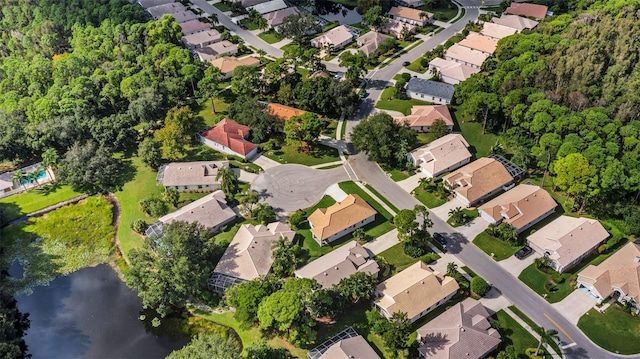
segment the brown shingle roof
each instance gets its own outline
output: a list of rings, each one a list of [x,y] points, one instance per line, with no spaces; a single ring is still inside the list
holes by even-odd
[[[222,191],[217,190],[177,210],[158,219],[158,221],[167,224],[176,221],[196,222],[201,224],[207,228],[213,228],[230,221],[237,216],[232,208],[227,205],[225,196]]]
[[[612,292],[614,286],[623,289],[626,295],[634,299],[635,303],[640,303],[640,247],[634,243],[629,243],[617,252],[597,266],[590,265],[579,273],[578,281],[580,281],[592,284],[602,296],[606,296]]]
[[[479,207],[479,210],[484,212],[491,216],[494,220],[498,221],[504,218],[504,222],[511,224],[515,229],[520,229],[528,225],[545,213],[557,207],[557,204],[548,192],[539,186],[527,184],[521,184],[504,193]]]
[[[235,152],[245,156],[258,147],[258,146],[244,139],[249,134],[250,128],[247,126],[239,124],[234,121],[225,118],[213,127],[201,133],[201,136],[207,139],[229,148]]]
[[[354,36],[345,25],[341,25],[337,27],[330,30],[323,34],[318,36],[311,40],[311,43],[315,46],[338,45],[349,40],[352,40]]]
[[[327,208],[322,208],[318,209],[311,214],[308,219],[313,225],[311,232],[320,240],[324,240],[357,223],[375,215],[377,212],[365,201],[356,194],[349,194],[342,202],[338,202]]]
[[[440,58],[435,58],[429,62],[429,65],[435,67],[441,76],[450,78],[461,82],[467,79],[472,75],[480,72],[480,69],[476,68],[463,64],[451,60],[447,60]]]
[[[365,55],[369,56],[375,52],[376,52],[380,44],[387,39],[392,38],[388,36],[375,31],[371,31],[357,38],[356,42],[361,45],[360,49]]]
[[[184,35],[188,35],[196,32],[205,30],[211,28],[211,25],[200,21],[201,20],[191,20],[191,21],[180,23],[181,31]]]
[[[400,123],[405,123],[411,127],[417,127],[430,126],[438,119],[442,119],[447,126],[455,126],[451,114],[446,105],[427,105],[425,106],[413,106],[411,109],[411,114],[404,117],[396,117],[395,120]]]
[[[520,15],[537,19],[545,19],[548,8],[547,6],[535,4],[525,3],[519,3],[513,2],[505,11],[506,14]]]
[[[512,176],[508,172],[501,163],[491,158],[481,158],[443,177],[443,180],[449,184],[458,193],[472,203],[503,186],[510,184],[513,180]]]

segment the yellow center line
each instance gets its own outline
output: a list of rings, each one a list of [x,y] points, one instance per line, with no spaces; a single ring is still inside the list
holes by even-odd
[[[545,313],[542,314],[561,332],[572,342],[576,342],[575,341],[561,326],[548,315]]]

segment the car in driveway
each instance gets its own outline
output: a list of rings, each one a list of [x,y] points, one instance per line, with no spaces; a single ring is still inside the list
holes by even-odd
[[[445,237],[440,233],[438,232],[434,232],[432,236],[437,242],[443,246],[446,246],[447,242]]]
[[[363,90],[360,94],[360,98],[365,98],[370,94],[367,91]]]
[[[410,62],[408,61],[406,61],[401,64],[404,66],[409,66],[410,64]]]
[[[530,246],[525,246],[520,249],[514,254],[515,257],[521,260],[532,254],[533,252],[532,248],[528,247]]]

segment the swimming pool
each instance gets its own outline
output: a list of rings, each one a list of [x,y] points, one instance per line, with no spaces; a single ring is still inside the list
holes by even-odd
[[[46,171],[41,171],[37,173],[36,179],[39,180],[45,178],[47,175]],[[27,178],[23,178],[21,181],[21,184],[29,184],[30,182]],[[29,175],[28,173],[27,175]]]

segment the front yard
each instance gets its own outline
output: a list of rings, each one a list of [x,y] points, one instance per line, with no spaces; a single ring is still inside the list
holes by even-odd
[[[420,10],[433,13],[435,20],[446,22],[454,18],[458,14],[458,9],[455,5],[448,1],[441,1],[434,5],[430,4],[419,7],[416,9]]]
[[[508,243],[498,239],[490,235],[486,231],[482,231],[473,241],[473,244],[478,247],[488,255],[493,257],[496,261],[500,261],[510,257],[516,253],[522,246],[512,246]]]
[[[571,283],[572,274],[568,273],[565,273],[561,275],[562,280],[558,283],[552,282],[550,274],[540,271],[533,263],[521,272],[518,278],[520,280],[540,295],[546,298],[551,303],[555,303],[560,301],[570,294],[574,289]]]
[[[326,163],[340,161],[338,150],[321,144],[316,144],[310,152],[300,149],[298,145],[293,145],[283,144],[278,150],[266,150],[263,155],[282,164],[291,163],[300,164],[310,166]]]
[[[398,241],[399,243],[382,252],[376,256],[384,258],[390,267],[390,273],[385,273],[385,277],[389,277],[400,272],[420,260],[422,260],[428,264],[429,260],[428,256],[432,256],[436,253],[430,252],[421,257],[414,258],[405,254],[404,251],[402,242]]]
[[[268,30],[270,31],[263,32],[258,35],[260,38],[269,44],[273,44],[278,42],[281,40],[278,36],[273,30]]]
[[[524,328],[514,319],[508,314],[503,309],[494,314],[494,327],[498,330],[501,335],[502,342],[499,347],[499,351],[510,345],[513,345],[518,358],[526,358],[524,353],[527,348],[536,348],[539,342]]]
[[[446,203],[446,200],[429,191],[424,190],[420,185],[413,190],[413,196],[427,207],[430,208],[435,208],[440,206]]]
[[[597,345],[607,350],[621,354],[629,355],[640,353],[640,318],[628,314],[617,305],[611,305],[603,314],[594,309],[590,310],[579,319],[577,326]]]
[[[410,113],[413,106],[422,105],[431,105],[431,103],[414,99],[404,100],[395,99],[395,87],[386,87],[383,91],[380,97],[380,100],[376,103],[375,108],[396,111],[400,112],[406,115]]]

